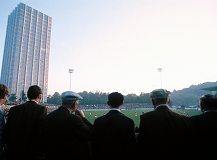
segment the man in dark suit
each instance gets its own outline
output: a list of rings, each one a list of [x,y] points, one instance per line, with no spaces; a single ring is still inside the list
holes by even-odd
[[[170,101],[169,97],[170,93],[169,91],[162,89],[158,89],[151,92],[150,95],[155,110],[146,113],[140,116],[140,122],[138,138],[138,146],[139,158],[145,158],[143,157],[152,158],[172,158],[187,157],[189,156],[188,152],[191,145],[189,144],[190,142],[191,127],[189,118],[183,115],[181,115],[169,109],[168,105]],[[182,153],[184,149],[185,154]]]
[[[105,115],[96,119],[94,123],[94,126],[96,130],[96,135],[92,143],[92,150],[93,158],[104,158],[102,159],[109,158],[121,159],[128,158],[136,158],[135,149],[136,142],[135,138],[134,127],[134,121],[126,116],[120,112],[120,108],[123,103],[123,95],[117,92],[116,92],[109,94],[107,104],[111,107],[110,111]]]
[[[197,115],[190,117],[192,124],[194,132],[195,144],[194,148],[196,152],[201,154],[195,154],[195,158],[212,158],[216,156],[217,146],[217,136],[216,138],[217,132],[217,99],[214,95],[206,94],[201,97],[200,96],[199,102],[200,108],[203,113],[204,114]]]
[[[86,159],[91,158],[90,151],[90,145],[89,140],[92,140],[93,136],[94,136],[95,132],[93,125],[86,119],[84,113],[80,110],[77,109],[78,104],[80,99],[84,99],[80,95],[76,93],[71,91],[66,92],[62,93],[62,106],[56,110],[48,114],[45,119],[45,138],[46,146],[45,153],[46,159],[79,159],[81,158]],[[71,113],[75,112],[75,114]]]
[[[7,158],[12,159],[40,159],[44,158],[44,154],[42,148],[43,144],[42,142],[43,126],[44,119],[47,113],[47,108],[42,106],[38,104],[41,100],[42,96],[42,91],[40,87],[35,85],[36,86],[31,86],[28,91],[27,95],[29,99],[30,100],[25,103],[17,106],[12,107],[9,112],[8,119],[3,133],[2,142],[6,145],[8,149],[8,153]]]

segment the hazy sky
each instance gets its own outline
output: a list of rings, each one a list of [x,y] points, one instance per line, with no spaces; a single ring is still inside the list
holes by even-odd
[[[74,69],[72,76],[72,90],[77,92],[86,91],[94,91],[110,92],[117,91],[124,94],[135,93],[138,95],[142,92],[146,93],[161,87],[160,73],[157,72],[157,68],[163,68],[162,77],[162,86],[170,91],[177,90],[208,81],[213,82],[217,81],[217,69],[216,65],[217,51],[217,0],[63,0],[59,1],[55,0],[0,0],[0,66],[1,68],[2,62],[8,16],[17,5],[22,2],[37,10],[46,14],[52,18],[51,41],[48,94],[52,94],[56,91],[61,93],[69,89],[70,76],[67,69]]]

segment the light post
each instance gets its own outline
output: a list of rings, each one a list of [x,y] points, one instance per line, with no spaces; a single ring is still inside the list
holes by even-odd
[[[160,76],[161,84],[161,90],[162,88],[162,83],[161,72],[164,70],[161,68],[157,68],[157,71],[160,72]]]
[[[69,69],[70,77],[70,92],[71,90],[71,72],[72,74],[74,70],[73,69]]]

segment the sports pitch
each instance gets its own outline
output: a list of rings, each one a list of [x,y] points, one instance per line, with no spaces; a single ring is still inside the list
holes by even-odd
[[[122,113],[127,116],[134,120],[135,126],[135,127],[138,126],[139,128],[140,119],[140,115],[147,112],[152,111],[150,110],[121,110],[121,114]],[[97,114],[97,117],[103,116],[103,114],[105,114],[109,112],[109,110],[100,110],[94,111],[96,110],[92,110],[88,111],[83,111],[87,119],[93,124],[95,119],[95,114]],[[198,115],[198,114],[202,114],[203,113],[199,110],[195,110],[188,109],[184,110],[181,110],[181,113],[180,110],[173,110],[176,112],[184,115],[189,114],[189,116]],[[137,119],[135,116],[135,111],[137,114]],[[91,116],[90,114],[91,112]]]

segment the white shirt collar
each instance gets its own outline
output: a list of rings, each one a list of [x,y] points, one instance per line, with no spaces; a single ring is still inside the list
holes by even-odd
[[[37,103],[38,105],[38,102],[34,100],[30,100],[28,101],[33,101]]]
[[[217,111],[213,110],[206,110],[202,113],[211,112],[217,112]]]
[[[120,110],[116,108],[110,108],[110,110],[115,110],[120,112]]]
[[[68,108],[67,108],[69,111],[71,113],[70,109]],[[66,108],[66,107],[65,106],[65,108]]]
[[[157,106],[156,106],[155,110],[156,109],[161,106],[165,106],[169,108],[168,105],[165,104],[161,104]]]

